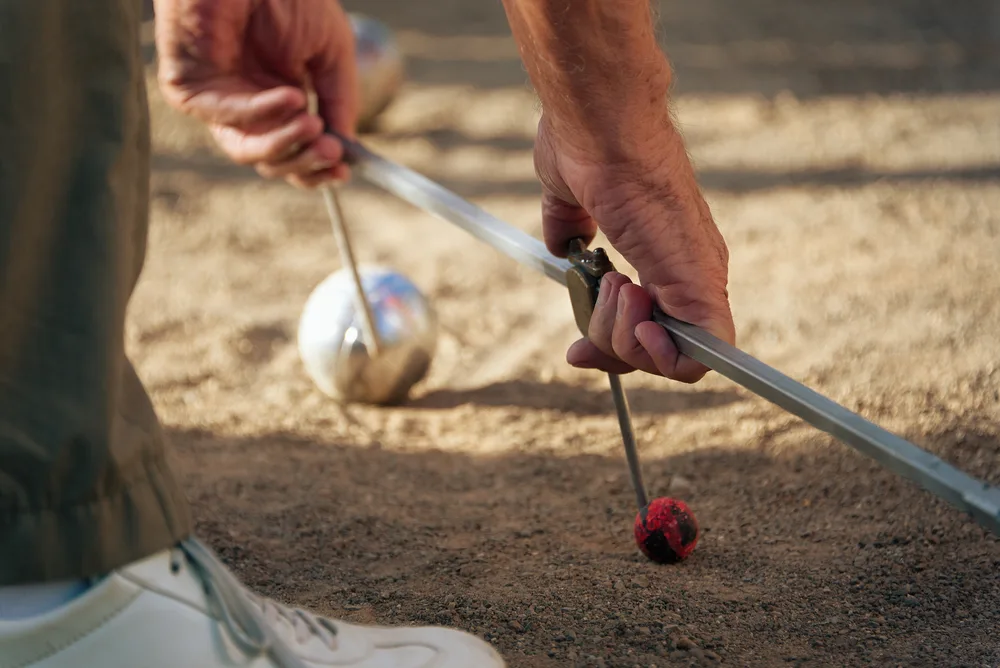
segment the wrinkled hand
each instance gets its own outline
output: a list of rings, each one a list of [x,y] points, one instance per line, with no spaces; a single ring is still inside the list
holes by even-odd
[[[348,17],[336,0],[155,0],[157,49],[159,58],[159,85],[169,105],[207,123],[218,145],[235,163],[253,165],[265,178],[283,178],[300,187],[310,187],[326,181],[346,179],[348,172],[341,143],[323,131],[330,128],[347,137],[354,137],[359,101],[353,32]],[[316,92],[319,115],[310,114],[305,90],[308,85]]]
[[[535,154],[536,171],[543,185],[543,230],[548,250],[564,258],[570,238],[581,237],[591,242],[599,227],[616,250],[637,270],[641,285],[636,285],[620,272],[605,275],[587,338],[578,341],[568,350],[567,361],[574,366],[623,373],[639,370],[692,384],[702,378],[709,369],[679,353],[669,335],[651,320],[654,303],[670,316],[702,327],[728,343],[735,343],[735,330],[728,300],[728,249],[701,194],[680,135],[669,125],[656,132],[656,140],[636,143],[643,147],[627,159],[608,159],[582,147],[578,137],[560,137],[543,115],[538,132]]]

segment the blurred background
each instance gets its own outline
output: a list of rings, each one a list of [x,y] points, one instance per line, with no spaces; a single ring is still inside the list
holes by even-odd
[[[129,346],[169,430],[202,533],[253,587],[285,600],[360,621],[455,624],[496,642],[515,666],[831,665],[1000,666],[1000,542],[941,503],[715,374],[692,388],[638,375],[626,378],[651,493],[677,495],[692,505],[705,531],[696,554],[680,568],[655,568],[636,554],[630,534],[633,509],[617,428],[603,377],[566,367],[563,353],[576,334],[565,291],[510,263],[463,233],[359,182],[345,189],[344,204],[360,258],[402,270],[429,296],[442,321],[439,348],[430,375],[407,404],[394,408],[338,408],[309,382],[294,347],[298,317],[309,292],[340,263],[319,195],[268,182],[220,157],[198,124],[167,110],[155,89],[151,24],[145,26],[154,126],[153,222],[149,261],[130,313]],[[996,0],[702,0],[659,2],[662,43],[675,66],[675,114],[732,257],[731,294],[741,348],[981,478],[1000,484],[1000,7]],[[405,60],[405,82],[363,140],[530,233],[539,234],[538,193],[531,156],[538,109],[499,2],[368,0],[344,4],[389,26]]]

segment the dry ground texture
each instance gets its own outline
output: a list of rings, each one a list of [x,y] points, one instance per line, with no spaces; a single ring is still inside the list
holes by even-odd
[[[200,532],[250,586],[280,600],[363,622],[451,624],[490,639],[515,667],[572,666],[1000,666],[1000,542],[944,504],[716,374],[694,388],[638,375],[628,377],[648,483],[655,494],[673,494],[691,503],[705,530],[692,559],[677,567],[657,567],[639,557],[630,536],[634,507],[605,378],[566,367],[563,352],[575,335],[568,299],[560,287],[518,268],[464,233],[359,183],[344,194],[361,259],[391,264],[411,277],[434,302],[444,325],[433,371],[405,407],[340,409],[313,389],[294,347],[297,319],[311,288],[340,265],[319,195],[268,182],[217,157],[200,128],[166,109],[154,90],[154,215],[148,264],[129,316],[129,346],[174,442],[174,458],[194,506]],[[985,480],[1000,483],[1000,6],[995,0],[759,0],[676,0],[662,4],[664,42],[677,67],[676,110],[733,259],[731,291],[742,348]],[[348,6],[389,22],[409,59],[409,81],[368,142],[535,235],[540,231],[531,150],[537,110],[498,1],[353,0]]]

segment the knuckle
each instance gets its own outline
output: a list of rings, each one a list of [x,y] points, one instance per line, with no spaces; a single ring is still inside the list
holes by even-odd
[[[607,355],[616,356],[612,340],[612,330],[596,317],[593,317],[591,322],[587,337],[596,348]]]
[[[634,335],[629,331],[618,330],[612,337],[612,347],[617,357],[626,362],[635,366],[645,358],[645,351]]]
[[[157,85],[165,101],[170,107],[187,115],[201,117],[192,101],[199,95],[199,87],[194,83],[196,79],[192,76],[191,67],[186,64],[182,58],[168,57],[161,60],[156,77]]]

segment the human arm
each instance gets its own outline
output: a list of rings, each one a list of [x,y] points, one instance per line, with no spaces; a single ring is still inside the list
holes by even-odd
[[[736,340],[728,299],[728,250],[703,197],[681,137],[672,120],[667,99],[673,78],[669,62],[657,43],[649,0],[503,0],[514,38],[543,109],[536,142],[535,167],[543,186],[543,229],[550,251],[565,256],[567,242],[574,237],[592,239],[598,228],[639,274],[640,287],[618,273],[606,276],[587,338],[572,346],[567,356],[571,364],[624,373],[636,368],[687,382],[698,381],[708,369],[679,353],[666,332],[650,320],[654,303],[672,316],[703,327],[730,343]]]

